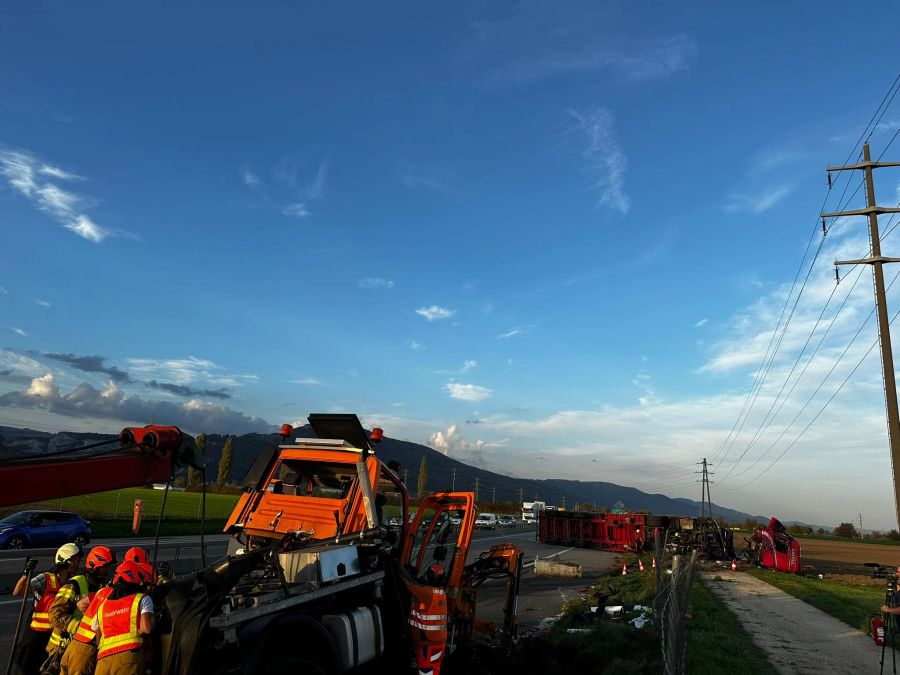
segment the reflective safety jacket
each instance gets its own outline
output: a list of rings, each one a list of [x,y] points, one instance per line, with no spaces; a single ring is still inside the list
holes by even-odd
[[[101,589],[95,594],[89,606],[85,611],[73,635],[75,640],[86,644],[92,643],[95,637],[95,632],[91,627],[93,621],[101,604],[106,600],[113,590],[112,586],[108,586]]]
[[[50,632],[52,628],[50,623],[49,610],[59,590],[60,586],[59,580],[56,574],[51,572],[46,572],[44,590],[42,595],[35,605],[30,625],[30,629],[40,632]]]
[[[100,637],[98,649],[98,659],[102,659],[113,654],[140,649],[144,643],[140,627],[140,603],[145,594],[136,593],[119,599],[106,598],[101,605],[98,611],[98,620],[100,632]]]
[[[416,587],[411,587],[412,599],[408,621],[412,638],[415,644],[428,643],[444,644],[447,639],[447,607],[445,591],[441,588],[420,585]]]
[[[83,614],[77,607],[77,603],[84,597],[92,598],[94,594],[90,592],[88,581],[84,574],[74,577],[61,587],[50,609],[49,614],[53,632],[50,638],[48,651],[55,647],[64,648],[78,627]],[[65,628],[60,627],[61,621],[65,621]]]

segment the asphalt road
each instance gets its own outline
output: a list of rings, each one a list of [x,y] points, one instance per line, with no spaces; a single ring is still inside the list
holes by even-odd
[[[524,629],[537,624],[543,619],[557,614],[564,599],[578,593],[608,571],[615,555],[608,552],[546,545],[536,541],[534,528],[475,533],[469,556],[469,561],[495,544],[510,540],[525,551],[526,566],[522,577],[518,607],[520,626]],[[3,593],[0,597],[0,667],[5,667],[22,600]],[[503,580],[487,580],[479,590],[478,616],[496,623],[502,622],[502,606],[505,595],[505,584]],[[582,564],[583,574],[582,579],[535,576],[533,564],[535,557],[546,558],[558,553],[561,560]],[[198,537],[184,536],[160,538],[160,559],[171,559],[165,554],[176,551],[185,556],[199,557]],[[48,549],[39,551],[0,551],[0,565],[16,566],[20,571],[26,554],[35,554],[42,558],[38,569],[43,569],[45,562],[49,564],[53,550]],[[105,544],[122,553],[132,546],[153,547],[153,538],[139,539],[97,540],[92,544]],[[228,538],[224,535],[209,536],[209,550],[212,560],[223,555]]]

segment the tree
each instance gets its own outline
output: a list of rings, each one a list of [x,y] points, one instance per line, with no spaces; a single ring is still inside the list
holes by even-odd
[[[203,480],[203,472],[200,470],[193,467],[188,467],[187,484],[187,490],[198,489],[202,486]],[[199,451],[199,456],[205,458],[205,455],[207,443],[205,433],[202,433],[196,437],[196,445]]]
[[[856,538],[858,534],[853,524],[851,523],[842,523],[834,529],[834,535],[836,536],[848,538]]]
[[[421,498],[425,496],[427,492],[427,478],[428,464],[427,457],[423,456],[420,462],[418,477],[417,490],[418,497]]]
[[[229,479],[232,465],[233,445],[233,437],[229,436],[224,445],[218,467],[218,472],[217,485],[221,487],[225,485]]]

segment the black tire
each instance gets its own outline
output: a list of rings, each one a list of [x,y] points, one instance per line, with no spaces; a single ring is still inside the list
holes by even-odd
[[[27,544],[27,541],[25,537],[21,535],[14,535],[6,544],[5,548],[11,550],[17,550],[25,548]]]
[[[89,544],[90,540],[90,535],[83,533],[79,533],[74,537],[72,541],[77,545],[83,549]]]

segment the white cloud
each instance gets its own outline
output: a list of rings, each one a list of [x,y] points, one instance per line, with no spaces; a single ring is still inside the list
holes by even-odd
[[[261,418],[247,415],[221,404],[211,403],[196,399],[180,404],[174,402],[145,399],[135,396],[126,396],[111,379],[102,391],[86,383],[82,383],[66,394],[61,393],[51,372],[42,376],[34,378],[25,390],[0,395],[0,408],[44,411],[69,418],[92,418],[142,424],[151,419],[181,427],[190,433],[240,433],[270,431],[273,427]]]
[[[417,314],[423,317],[429,322],[451,318],[456,314],[456,310],[446,308],[435,305],[428,307],[423,307],[416,310]]]
[[[321,381],[311,377],[303,377],[299,379],[289,381],[294,384],[307,385],[318,385],[322,384]]]
[[[523,333],[524,332],[520,327],[515,327],[510,330],[506,332],[497,335],[497,339],[507,339]]]
[[[449,426],[446,432],[439,431],[432,434],[428,439],[427,444],[445,455],[453,456],[459,459],[466,459],[477,464],[483,464],[482,452],[485,447],[485,441],[479,439],[472,444],[460,434],[458,425],[453,424]]]
[[[84,213],[82,207],[84,200],[79,195],[63,189],[48,180],[42,180],[43,176],[64,180],[72,180],[80,177],[55,167],[40,163],[33,155],[20,151],[0,150],[0,175],[4,176],[12,187],[34,203],[38,209],[51,215],[66,228],[95,243],[100,243],[108,236],[122,233],[99,226]]]
[[[597,106],[585,111],[568,111],[576,122],[578,130],[583,134],[585,143],[582,149],[582,156],[585,161],[585,171],[589,179],[590,188],[599,193],[598,206],[608,206],[626,216],[630,208],[630,199],[624,190],[627,159],[615,135],[613,113],[607,109]]]
[[[282,213],[286,216],[298,218],[303,218],[308,216],[309,212],[305,204],[306,203],[292,203],[281,208]]]
[[[50,302],[43,300],[39,299],[35,299],[35,303],[43,307],[48,308],[52,306]]]
[[[702,318],[695,323],[694,326],[698,328],[706,326],[708,323],[708,319],[706,318]]]
[[[244,170],[241,175],[242,180],[245,185],[249,187],[254,189],[258,187],[261,183],[260,178],[253,172],[249,170]]]
[[[305,186],[302,192],[304,199],[315,200],[324,198],[326,187],[328,173],[331,163],[330,157],[326,156],[319,164],[315,177],[312,181]]]
[[[463,365],[462,372],[467,372],[477,367],[477,361],[473,360],[466,360]]]
[[[9,327],[9,330],[21,336],[26,337],[28,336],[28,333],[24,330],[20,328],[14,327]]]
[[[390,289],[395,286],[395,282],[391,279],[376,277],[368,277],[361,279],[358,283],[359,288],[373,289]]]
[[[426,347],[422,345],[415,340],[411,339],[408,344],[412,350],[417,351],[422,351],[426,349]]]
[[[771,209],[792,193],[794,189],[793,185],[786,184],[771,187],[755,195],[750,195],[735,193],[731,194],[723,206],[724,211],[735,213],[746,213],[761,214]]]
[[[235,386],[239,384],[237,378],[224,372],[224,368],[209,360],[191,356],[181,359],[127,358],[129,373],[136,379],[159,380],[180,385],[189,385],[197,383],[211,384],[221,386]]]
[[[475,384],[467,384],[450,381],[444,387],[445,391],[449,394],[451,398],[472,402],[479,402],[490,397],[493,393],[491,389]]]

